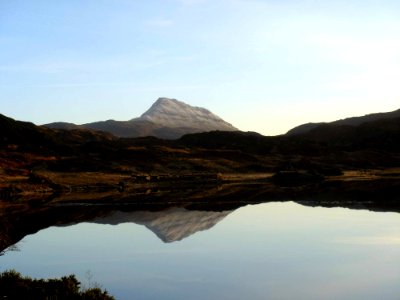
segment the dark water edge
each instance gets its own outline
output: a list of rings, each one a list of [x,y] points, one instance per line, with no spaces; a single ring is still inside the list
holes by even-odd
[[[258,182],[221,185],[208,185],[192,186],[184,188],[158,187],[144,188],[126,193],[76,193],[53,196],[49,198],[26,198],[10,201],[0,201],[0,252],[2,253],[22,239],[27,235],[35,233],[51,226],[62,226],[80,223],[101,217],[105,217],[117,211],[123,212],[146,211],[161,211],[178,207],[188,210],[205,211],[221,211],[233,210],[246,205],[273,202],[293,201],[305,206],[338,207],[384,212],[400,212],[400,181],[387,179],[372,181],[331,181],[320,184],[297,187],[279,187]]]

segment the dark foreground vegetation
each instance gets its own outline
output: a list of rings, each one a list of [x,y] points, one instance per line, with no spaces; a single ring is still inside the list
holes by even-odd
[[[59,279],[35,279],[23,276],[15,270],[11,270],[0,273],[0,298],[3,299],[23,300],[27,299],[36,300],[45,300],[49,299],[56,300],[112,300],[115,298],[108,294],[108,292],[97,287],[85,289],[80,288],[81,284],[74,275],[65,276]]]

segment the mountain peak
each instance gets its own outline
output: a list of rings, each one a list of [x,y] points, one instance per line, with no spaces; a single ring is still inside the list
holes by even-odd
[[[159,97],[153,105],[165,105],[169,103],[176,103],[185,104],[182,102],[177,100],[177,99],[165,97]]]
[[[161,97],[138,119],[152,122],[164,127],[175,128],[191,128],[195,130],[193,132],[217,130],[221,130],[232,131],[237,129],[214,114],[207,109],[193,106],[190,105],[172,98]]]
[[[190,107],[190,105],[172,98],[163,97],[159,97],[153,104],[146,112],[142,114],[140,118],[145,119],[152,121],[154,120],[151,120],[161,114],[175,114],[185,109],[186,108]]]

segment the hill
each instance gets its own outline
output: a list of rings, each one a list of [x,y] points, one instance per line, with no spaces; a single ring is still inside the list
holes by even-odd
[[[349,126],[357,126],[368,122],[372,122],[385,119],[389,119],[400,118],[400,109],[391,112],[381,113],[377,113],[369,114],[364,116],[354,117],[343,119],[328,123],[323,122],[317,123],[308,123],[300,125],[288,131],[286,134],[291,136],[306,133],[320,126],[326,125]]]
[[[400,151],[400,117],[395,118],[384,118],[373,121],[367,121],[357,125],[349,125],[341,123],[328,123],[320,125],[304,133],[294,135],[290,136],[292,140],[298,140],[322,143],[327,147],[331,149],[337,148],[349,151],[354,151],[362,149],[384,150],[389,152]],[[359,119],[351,124],[358,124]]]
[[[46,154],[51,153],[63,154],[70,153],[77,147],[92,142],[105,142],[118,139],[111,134],[103,132],[99,132],[81,128],[68,130],[64,129],[53,129],[41,126],[37,126],[33,123],[18,121],[0,114],[0,148],[5,149],[18,149],[19,152],[32,152]]]

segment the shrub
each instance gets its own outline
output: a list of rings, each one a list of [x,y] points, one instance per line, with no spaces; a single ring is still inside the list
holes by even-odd
[[[48,299],[63,300],[116,300],[106,291],[104,291],[97,287],[83,290],[80,287],[80,283],[74,275],[65,276],[60,279],[33,279],[29,277],[25,277],[15,270],[8,270],[0,274],[0,298],[11,299],[23,299],[44,300]]]

